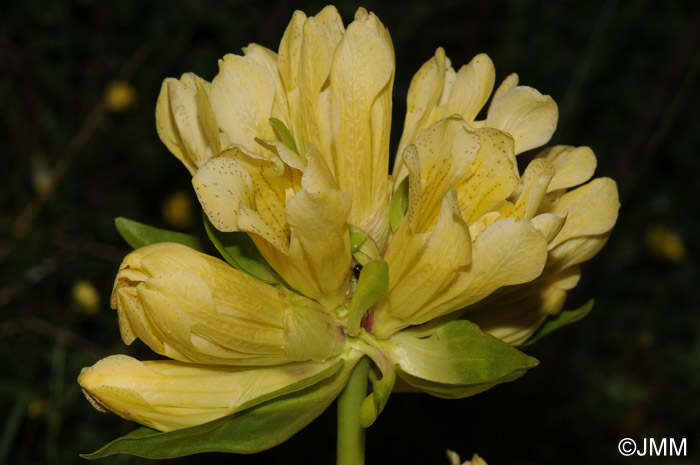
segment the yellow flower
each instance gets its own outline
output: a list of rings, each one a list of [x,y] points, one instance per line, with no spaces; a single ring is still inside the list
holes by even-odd
[[[79,381],[91,403],[100,411],[109,410],[128,420],[132,420],[162,431],[169,431],[201,424],[243,410],[258,398],[274,392],[302,379],[318,374],[329,367],[332,363],[296,363],[270,367],[260,367],[246,368],[210,365],[190,364],[167,360],[150,361],[142,362],[124,355],[114,355],[101,360],[91,367],[82,369]]]
[[[472,459],[464,462],[461,461],[459,454],[453,451],[448,449],[446,452],[451,465],[488,465],[485,460],[476,454],[473,455]]]
[[[162,212],[164,220],[170,225],[178,229],[182,229],[189,228],[192,224],[193,219],[192,217],[193,203],[189,195],[184,192],[174,192],[165,199],[162,206]]]
[[[98,291],[92,283],[88,281],[83,280],[75,283],[72,289],[72,296],[74,301],[75,301],[82,311],[89,315],[94,315],[99,311],[100,303],[100,297]]]
[[[579,280],[578,264],[594,256],[605,243],[616,220],[618,205],[616,183],[603,177],[589,182],[597,161],[590,148],[559,146],[541,152],[520,175],[516,155],[547,143],[557,124],[557,106],[551,98],[519,84],[517,75],[508,76],[492,96],[485,121],[474,120],[491,96],[496,76],[491,60],[483,53],[456,72],[442,49],[418,71],[409,88],[406,122],[391,177],[388,171],[394,56],[389,33],[375,15],[361,8],[346,29],[334,7],[328,6],[313,18],[296,11],[276,53],[253,43],[242,55],[225,55],[211,83],[190,73],[164,82],[156,110],[158,132],[165,145],[190,170],[195,191],[214,234],[247,234],[281,280],[266,283],[211,257],[176,244],[161,243],[138,249],[124,260],[115,282],[111,305],[117,309],[123,338],[127,345],[138,337],[156,352],[176,361],[139,362],[122,356],[108,358],[83,371],[79,381],[93,404],[161,430],[179,429],[222,417],[281,394],[286,385],[305,386],[339,363],[349,370],[364,353],[370,356],[382,373],[362,410],[362,423],[370,424],[386,402],[397,375],[413,387],[441,397],[465,397],[518,377],[538,362],[508,345],[526,341],[548,316],[560,311],[567,293]],[[339,391],[334,387],[323,402],[329,402]]]
[[[104,99],[106,108],[110,111],[115,112],[121,112],[126,110],[135,104],[137,97],[136,92],[131,84],[127,82],[118,80],[110,83],[107,88]]]
[[[673,263],[681,262],[685,258],[686,254],[685,245],[681,237],[666,227],[658,225],[647,228],[646,234],[646,240],[648,245],[654,254],[667,261]]]

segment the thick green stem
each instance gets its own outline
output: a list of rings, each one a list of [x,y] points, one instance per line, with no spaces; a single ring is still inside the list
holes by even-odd
[[[367,395],[367,387],[370,359],[364,356],[356,365],[345,388],[338,398],[338,421],[337,444],[337,465],[364,465],[365,441],[365,432],[360,423],[360,405]]]

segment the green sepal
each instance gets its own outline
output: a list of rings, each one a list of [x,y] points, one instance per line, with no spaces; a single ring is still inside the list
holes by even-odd
[[[251,238],[244,232],[222,232],[216,229],[204,213],[204,225],[209,238],[219,252],[226,261],[234,267],[259,279],[264,282],[273,284],[282,282],[282,280],[276,272],[270,266],[259,252]]]
[[[306,426],[323,412],[343,389],[358,358],[351,360],[341,360],[332,367],[313,377],[326,376],[304,387],[294,384],[299,389],[284,394],[234,414],[197,426],[169,432],[159,432],[150,428],[142,427],[109,443],[93,453],[80,455],[87,459],[96,459],[119,453],[124,453],[152,459],[162,459],[179,457],[204,452],[222,452],[248,454],[263,451],[284,442]]]
[[[351,301],[349,307],[347,327],[347,331],[350,336],[356,336],[360,331],[361,320],[369,308],[380,300],[384,295],[388,286],[388,275],[389,271],[387,262],[380,260],[376,260],[365,264],[360,273],[358,281]]]
[[[135,249],[156,243],[167,242],[172,242],[181,244],[202,252],[205,250],[199,238],[183,233],[158,228],[122,217],[115,218],[115,225],[117,230],[122,237],[131,247]]]
[[[293,151],[298,154],[298,152],[293,136],[289,130],[284,123],[280,120],[276,118],[270,118],[269,121],[285,146],[286,146]]]
[[[568,325],[582,319],[588,315],[594,306],[594,300],[593,298],[577,309],[564,311],[561,312],[545,322],[530,339],[529,339],[521,346],[529,346],[539,341],[544,337],[551,333]]]
[[[363,401],[360,408],[360,423],[363,428],[367,428],[372,425],[378,416],[383,410],[393,390],[396,379],[396,372],[391,366],[390,369],[382,373],[381,379],[372,379],[372,392]]]
[[[497,384],[514,380],[539,363],[536,359],[525,354],[497,338],[484,332],[475,324],[465,320],[456,320],[448,323],[438,329],[428,338],[417,338],[407,334],[397,333],[388,340],[382,343],[384,350],[396,365],[397,374],[406,384],[439,397],[450,398],[460,398],[470,396],[483,391]]]
[[[395,191],[392,198],[389,215],[390,217],[390,223],[392,231],[396,231],[401,223],[405,215],[408,208],[409,198],[409,176],[403,179]]]

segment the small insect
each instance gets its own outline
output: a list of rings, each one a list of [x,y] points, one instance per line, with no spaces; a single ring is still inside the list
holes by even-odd
[[[353,266],[352,271],[356,279],[359,279],[359,276],[363,266],[359,264],[357,264]]]

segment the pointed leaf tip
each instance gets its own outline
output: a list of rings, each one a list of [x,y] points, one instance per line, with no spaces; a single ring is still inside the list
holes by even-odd
[[[115,225],[117,230],[122,237],[131,247],[135,249],[156,243],[165,242],[171,242],[178,243],[199,251],[203,252],[204,248],[200,240],[194,236],[183,233],[158,228],[142,223],[122,217],[115,218]]]
[[[276,118],[270,118],[269,121],[280,138],[280,139],[287,147],[293,151],[298,154],[298,150],[293,136],[285,124],[280,120]]]
[[[545,322],[533,336],[522,345],[525,346],[529,346],[538,342],[549,334],[562,328],[568,325],[576,322],[582,319],[588,315],[594,306],[594,299],[591,299],[580,307],[578,309],[563,311]]]

